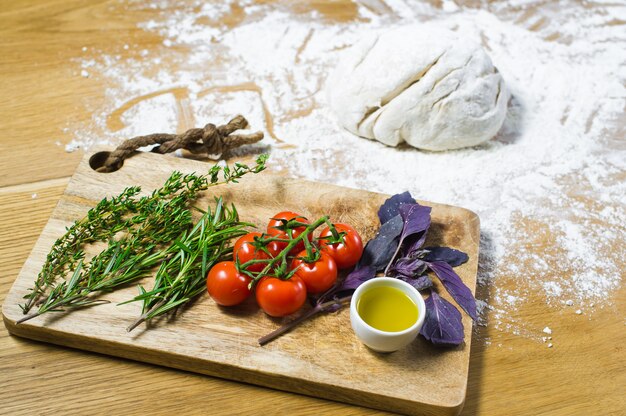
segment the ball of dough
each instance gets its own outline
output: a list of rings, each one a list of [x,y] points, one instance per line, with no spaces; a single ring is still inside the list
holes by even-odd
[[[417,26],[407,26],[365,39],[354,46],[329,78],[327,86],[328,103],[343,127],[357,135],[376,140],[391,146],[396,146],[404,141],[417,148],[438,151],[474,146],[492,138],[499,130],[505,117],[509,93],[500,74],[479,44],[459,37],[453,32],[427,24]]]

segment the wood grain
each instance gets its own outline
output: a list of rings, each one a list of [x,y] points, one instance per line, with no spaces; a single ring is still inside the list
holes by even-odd
[[[3,301],[82,156],[81,152],[66,153],[64,149],[77,125],[88,127],[94,110],[104,99],[107,86],[98,77],[82,78],[77,59],[91,59],[103,55],[119,55],[122,60],[135,57],[138,50],[146,49],[157,54],[163,39],[154,33],[137,28],[137,23],[159,18],[158,10],[136,7],[129,11],[128,3],[109,0],[23,0],[0,2],[0,123],[3,127],[0,143],[0,198],[0,301]],[[626,286],[612,294],[608,306],[597,304],[592,316],[574,315],[574,310],[547,303],[541,293],[523,292],[524,302],[504,317],[498,309],[499,293],[519,293],[519,278],[534,279],[521,269],[518,276],[509,276],[483,267],[480,274],[493,273],[497,278],[497,288],[487,283],[479,287],[477,297],[496,308],[485,312],[486,326],[474,328],[467,393],[463,415],[623,415],[626,403],[622,388],[626,385],[626,333],[623,319],[626,314]],[[9,335],[0,325],[1,414],[22,415],[43,414],[206,414],[223,415],[242,414],[353,415],[385,413],[360,407],[274,390],[27,340]],[[294,3],[298,19],[311,20],[315,9],[324,20],[343,21],[354,19],[356,7],[352,1],[314,1]],[[537,233],[537,240],[526,248],[527,254],[541,257],[551,243],[545,233]],[[554,329],[552,349],[536,337],[546,325]],[[625,124],[621,119],[616,130],[607,130],[605,139],[616,143]],[[465,2],[467,6],[498,10],[502,5],[492,0],[488,3]],[[521,11],[527,18],[532,10],[542,9],[544,3],[538,2]],[[623,278],[626,264],[622,260],[619,272]],[[171,64],[171,56],[163,53],[163,61]],[[442,2],[431,0],[432,7],[440,7]],[[383,8],[385,2],[366,2]],[[123,50],[123,44],[133,44],[131,50]],[[593,8],[604,14],[602,7],[588,4]],[[567,282],[570,276],[553,277]],[[265,1],[281,6],[287,2]],[[488,234],[481,243],[489,245]]]
[[[160,42],[160,38],[137,28],[136,19],[142,14],[138,11],[133,14],[115,12],[115,2],[99,0],[91,1],[32,0],[16,2],[3,1],[0,10],[0,88],[2,92],[0,123],[3,127],[4,136],[0,143],[0,165],[8,172],[20,173],[0,176],[0,186],[71,176],[82,156],[81,152],[71,153],[65,152],[65,145],[73,139],[71,132],[64,129],[70,124],[81,123],[88,124],[91,115],[88,107],[104,100],[105,88],[101,80],[93,77],[87,78],[80,76],[80,68],[71,63],[79,55],[98,58],[100,51],[112,48],[109,36],[103,33],[113,34],[120,43],[117,47],[121,50],[124,43],[140,43],[147,48]],[[89,97],[88,103],[78,104],[77,96]],[[82,52],[83,47],[89,48],[89,52]],[[35,159],[40,163],[28,163]]]
[[[282,321],[269,318],[258,309],[252,299],[241,307],[229,309],[220,308],[204,295],[169,324],[158,322],[150,329],[142,328],[128,335],[123,329],[139,315],[140,305],[115,305],[134,296],[136,289],[131,287],[105,295],[112,303],[67,314],[43,316],[18,326],[14,323],[22,316],[18,304],[38,273],[52,244],[68,225],[80,217],[101,198],[118,194],[127,186],[141,185],[145,194],[160,186],[172,171],[203,172],[208,168],[204,163],[149,153],[141,153],[125,161],[124,167],[117,172],[105,174],[94,172],[85,156],[72,178],[3,305],[3,317],[10,332],[16,335],[43,341],[310,395],[409,414],[457,414],[462,408],[466,391],[472,322],[465,316],[466,344],[460,348],[444,351],[438,350],[421,338],[406,348],[392,354],[376,354],[364,347],[351,332],[347,307],[337,313],[318,317],[263,348],[257,344],[257,339],[275,329]],[[263,174],[243,178],[239,184],[212,188],[197,200],[198,207],[210,206],[215,196],[220,195],[229,203],[235,203],[242,219],[263,226],[274,213],[285,209],[297,211],[310,218],[330,215],[333,220],[352,224],[366,240],[373,237],[378,227],[377,210],[387,196],[360,190]],[[471,260],[457,270],[470,289],[475,287],[479,238],[478,217],[465,209],[430,203],[433,207],[431,230],[427,244],[450,246],[468,252]],[[397,390],[398,382],[406,386]]]
[[[186,414],[212,414],[230,415],[235,414],[310,414],[375,415],[379,412],[306,396],[298,395],[157,366],[33,341],[9,335],[4,326],[0,326],[0,371],[4,393],[0,398],[0,414],[14,415],[91,414],[171,414],[176,411]],[[0,189],[0,302],[3,302],[18,273],[66,187],[69,178]]]

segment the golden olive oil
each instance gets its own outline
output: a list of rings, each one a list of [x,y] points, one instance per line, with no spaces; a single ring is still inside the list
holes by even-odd
[[[361,318],[369,325],[381,331],[393,332],[397,332],[405,330],[412,326],[418,319],[418,310],[417,306],[408,295],[401,290],[393,287],[385,286],[370,288],[362,294],[357,304],[357,311]]]

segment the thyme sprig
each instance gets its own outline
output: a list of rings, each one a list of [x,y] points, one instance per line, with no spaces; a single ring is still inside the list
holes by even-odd
[[[200,192],[212,186],[231,182],[235,183],[247,173],[258,173],[265,169],[267,155],[260,155],[256,161],[256,165],[251,167],[237,162],[233,167],[214,165],[206,175],[173,173],[162,187],[147,195],[136,199],[141,187],[128,187],[119,195],[110,199],[104,198],[81,219],[75,222],[62,237],[55,242],[29,294],[25,296],[26,304],[21,306],[25,315],[33,306],[38,305],[38,310],[17,321],[22,322],[47,312],[58,311],[101,303],[95,292],[106,292],[139,279],[169,254],[167,250],[160,249],[161,245],[169,244],[183,232],[190,230],[192,225],[191,204]],[[84,246],[98,241],[108,241],[108,247],[88,261],[85,259]],[[69,273],[73,274],[69,280],[63,279]]]
[[[83,245],[99,241],[105,241],[126,227],[126,221],[122,221],[122,216],[128,213],[133,205],[132,198],[140,192],[140,187],[128,187],[119,195],[110,199],[104,198],[93,208],[88,212],[87,216],[77,221],[70,227],[66,229],[66,233],[56,241],[51,249],[30,293],[25,297],[26,301],[25,305],[20,305],[25,315],[40,297],[44,294],[56,277],[64,275],[67,270],[74,269],[77,263],[84,259],[84,252],[80,249]]]

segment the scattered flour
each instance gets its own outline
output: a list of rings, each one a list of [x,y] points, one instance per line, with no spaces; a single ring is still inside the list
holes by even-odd
[[[139,24],[142,29],[163,36],[163,43],[152,50],[138,50],[126,60],[114,53],[76,57],[81,73],[103,80],[108,85],[104,103],[84,103],[94,114],[88,125],[72,125],[73,140],[65,146],[67,151],[103,144],[114,145],[133,135],[181,130],[208,122],[222,122],[238,112],[248,117],[252,128],[264,128],[271,148],[273,167],[310,179],[392,194],[406,190],[421,199],[463,206],[478,212],[481,220],[481,253],[479,261],[479,285],[491,288],[490,304],[479,299],[480,313],[488,312],[498,329],[538,339],[539,328],[529,328],[509,312],[523,304],[529,293],[541,293],[550,307],[581,306],[592,301],[609,303],[622,278],[621,262],[626,256],[625,235],[626,156],[623,134],[626,72],[623,25],[610,23],[626,20],[626,6],[610,2],[589,7],[573,2],[508,1],[481,5],[481,10],[458,6],[453,0],[443,1],[441,7],[390,0],[359,4],[353,16],[345,21],[332,20],[317,10],[291,10],[286,6],[196,2],[173,8],[165,1],[123,6],[150,9],[154,19]],[[512,92],[504,126],[494,139],[479,147],[434,154],[405,147],[397,149],[351,135],[339,128],[326,106],[323,92],[326,76],[342,53],[366,33],[380,32],[393,25],[417,24],[428,19],[483,44]],[[227,17],[239,16],[235,25]]]

